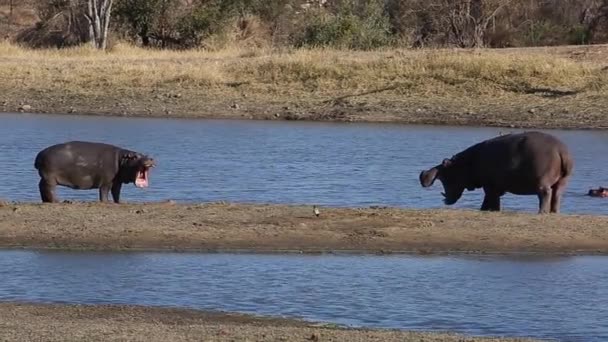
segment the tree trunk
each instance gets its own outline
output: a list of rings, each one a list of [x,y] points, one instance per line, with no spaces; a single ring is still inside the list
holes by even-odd
[[[107,46],[107,40],[110,20],[113,0],[87,0],[87,10],[86,17],[89,23],[89,31],[91,44],[98,49],[105,50]]]

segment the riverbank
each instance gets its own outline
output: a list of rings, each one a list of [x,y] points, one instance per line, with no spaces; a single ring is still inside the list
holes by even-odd
[[[339,252],[376,253],[487,253],[608,254],[608,216],[544,215],[513,213],[491,213],[468,210],[411,210],[391,208],[362,209],[322,208],[320,216],[316,218],[310,206],[233,204],[229,203],[189,204],[160,203],[152,204],[101,204],[93,202],[68,204],[18,204],[6,203],[0,207],[0,248],[80,249],[109,250],[152,250],[222,252],[277,252],[316,253]]]
[[[454,334],[440,334],[385,330],[353,329],[338,328],[289,319],[268,318],[236,314],[213,313],[190,310],[128,306],[105,305],[89,306],[77,305],[0,303],[0,340],[38,341],[42,339],[46,341],[142,341],[277,341],[376,341],[457,342],[482,342],[533,341],[526,339],[468,337]]]
[[[501,126],[527,128],[608,128],[608,45],[473,50],[459,49],[395,49],[364,52],[302,49],[274,50],[234,48],[217,51],[153,51],[118,44],[105,54],[86,47],[57,50],[30,50],[0,42],[0,112],[65,113],[122,116],[281,120],[297,120]]]

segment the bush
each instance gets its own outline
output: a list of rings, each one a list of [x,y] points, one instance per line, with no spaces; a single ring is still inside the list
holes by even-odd
[[[339,48],[346,48],[367,50],[391,44],[392,39],[389,18],[385,15],[381,1],[375,0],[366,0],[359,2],[352,0],[343,3],[336,13],[330,13],[324,10],[314,10],[309,12],[304,17],[302,34],[294,33],[294,44],[299,47],[305,46],[312,47],[329,46]]]

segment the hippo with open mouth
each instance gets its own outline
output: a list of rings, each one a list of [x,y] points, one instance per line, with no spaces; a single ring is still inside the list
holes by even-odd
[[[137,188],[144,188],[149,186],[149,170],[156,165],[154,159],[140,153],[103,143],[76,141],[72,141],[51,146],[44,149],[37,154],[34,165],[40,175],[39,190],[43,202],[59,202],[55,192],[56,185],[65,186],[74,189],[99,189],[99,198],[101,202],[107,202],[109,193],[111,191],[114,202],[119,203],[122,184],[134,183]]]

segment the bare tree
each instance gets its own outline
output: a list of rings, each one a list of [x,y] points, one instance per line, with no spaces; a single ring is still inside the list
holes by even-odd
[[[485,37],[489,25],[506,5],[507,6],[510,0],[444,0],[444,5],[448,12],[446,17],[453,36],[456,40],[458,45],[462,47],[475,47],[480,48],[485,46]]]
[[[106,50],[107,44],[107,40],[113,0],[87,0],[87,8],[85,12],[85,16],[89,22],[90,28],[89,28],[91,43],[98,49]]]

